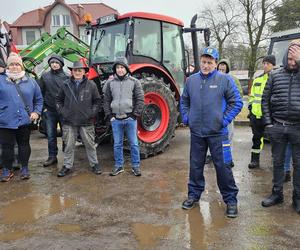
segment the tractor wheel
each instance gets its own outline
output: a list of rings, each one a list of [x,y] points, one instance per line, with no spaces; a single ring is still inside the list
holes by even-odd
[[[155,75],[140,78],[144,90],[145,98],[145,105],[138,124],[138,136],[140,144],[140,150],[141,158],[146,158],[157,154],[164,151],[167,146],[168,146],[171,139],[174,135],[178,116],[177,105],[174,94],[168,86],[163,80],[156,77]]]

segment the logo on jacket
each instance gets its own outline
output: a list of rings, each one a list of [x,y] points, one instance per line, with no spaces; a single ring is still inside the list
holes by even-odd
[[[219,86],[217,85],[211,85],[208,87],[213,88],[217,88]]]

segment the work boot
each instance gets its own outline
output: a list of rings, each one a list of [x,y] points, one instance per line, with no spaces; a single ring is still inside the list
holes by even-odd
[[[58,172],[57,177],[63,177],[70,173],[71,171],[71,169],[70,168],[66,168],[64,165],[61,170]]]
[[[251,155],[251,161],[248,165],[249,170],[250,169],[257,168],[259,167],[259,159],[260,155],[261,154],[252,152]]]
[[[291,172],[290,171],[286,171],[285,173],[285,177],[284,182],[290,182],[291,180]]]
[[[196,200],[192,198],[189,198],[185,200],[182,204],[182,208],[188,210],[192,209],[198,202],[197,200],[196,202]]]
[[[235,204],[227,204],[226,215],[227,217],[232,218],[236,218],[238,214],[238,212],[237,205]]]
[[[6,182],[10,181],[13,177],[14,175],[13,171],[10,170],[6,168],[4,168],[2,169],[1,182]]]
[[[92,172],[96,174],[96,175],[100,175],[102,173],[101,166],[99,164],[95,164],[92,168]]]
[[[30,176],[28,166],[23,166],[21,169],[21,178],[22,180],[26,180],[30,178]]]
[[[295,191],[293,191],[292,205],[295,211],[299,214],[300,214],[300,198],[297,197],[295,193]]]
[[[284,198],[283,197],[283,193],[282,189],[280,190],[275,190],[273,187],[272,193],[271,195],[263,200],[262,203],[261,203],[263,207],[269,207],[283,202]]]
[[[48,158],[43,164],[44,167],[47,167],[57,163],[58,161],[57,162],[57,157],[55,156],[49,156]]]

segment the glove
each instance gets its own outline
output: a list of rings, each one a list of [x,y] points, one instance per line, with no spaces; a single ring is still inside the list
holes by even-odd
[[[137,116],[136,116],[132,113],[131,112],[128,116],[134,120],[138,119],[137,118]]]

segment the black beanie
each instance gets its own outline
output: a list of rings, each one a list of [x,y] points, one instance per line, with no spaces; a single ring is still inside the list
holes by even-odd
[[[5,68],[6,68],[6,65],[2,59],[0,57],[0,67]]]
[[[268,62],[275,66],[276,64],[276,59],[274,55],[268,55],[263,58],[263,62]]]

